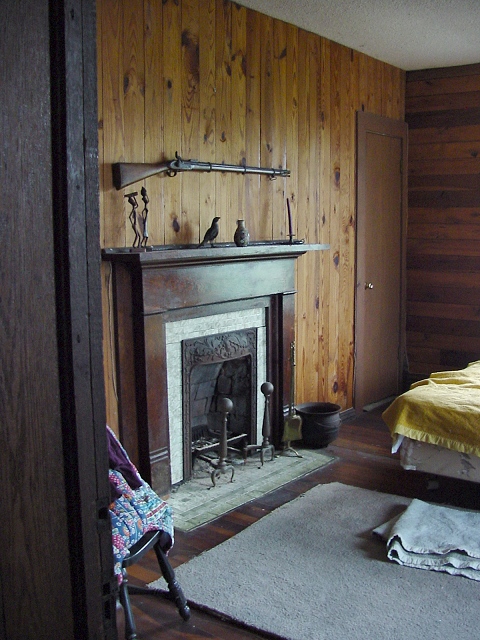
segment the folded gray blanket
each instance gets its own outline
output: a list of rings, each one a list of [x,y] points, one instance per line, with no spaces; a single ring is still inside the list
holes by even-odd
[[[382,537],[387,542],[387,558],[405,566],[429,570],[442,571],[480,581],[480,512],[435,505],[414,499],[402,514],[375,529],[373,533]]]

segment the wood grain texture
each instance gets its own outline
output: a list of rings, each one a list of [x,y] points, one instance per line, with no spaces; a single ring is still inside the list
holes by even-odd
[[[0,459],[3,519],[0,535],[1,549],[0,637],[12,640],[45,636],[58,638],[107,637],[106,617],[110,608],[108,580],[111,574],[111,536],[108,526],[100,526],[100,506],[108,502],[101,335],[97,134],[94,1],[78,0],[69,3],[23,0],[3,2],[0,11],[0,55],[4,92],[2,106],[1,184],[5,205],[18,223],[7,223],[3,231],[5,244],[0,261],[2,288],[0,307],[0,354],[2,374],[0,412]]]
[[[99,155],[104,164],[100,166],[101,182],[101,213],[102,245],[114,244],[120,246],[126,244],[126,234],[125,201],[122,192],[117,192],[112,186],[111,163],[125,158],[124,151],[124,75],[123,52],[124,45],[123,36],[123,14],[122,5],[114,0],[103,0],[98,5],[97,11],[99,18],[97,40],[99,44],[98,58],[99,100],[101,106],[102,122],[101,120],[102,137],[99,141]]]
[[[246,74],[246,157],[252,166],[261,166],[260,150],[261,144],[260,130],[261,126],[261,59],[260,55],[261,45],[261,15],[257,12],[247,11]],[[261,185],[264,180],[260,176],[251,175],[246,186],[246,199],[245,220],[252,239],[260,239],[260,226],[261,216],[259,215],[261,198]]]
[[[478,181],[480,141],[478,98],[480,75],[479,64],[453,69],[440,69],[409,73],[406,79],[406,119],[410,128],[409,169],[409,221],[407,245],[407,345],[411,373],[426,375],[437,369],[460,368],[480,357],[478,338],[480,331],[479,305],[480,297],[478,246],[480,235],[480,194]]]
[[[200,70],[199,47],[199,6],[196,0],[183,0],[181,8],[181,40],[182,48],[181,83],[182,105],[181,118],[182,126],[181,140],[182,158],[199,158],[200,142],[198,133],[200,125]],[[182,229],[179,236],[186,243],[196,241],[196,233],[199,223],[200,202],[199,195],[199,188],[201,177],[199,173],[193,173],[187,177],[189,189],[182,189],[181,214],[181,225]]]
[[[271,181],[266,176],[213,173],[153,177],[144,182],[152,196],[150,206],[152,243],[199,242],[214,215],[221,216],[219,240],[232,241],[237,219],[244,218],[253,240],[280,239],[288,234],[286,199],[290,200],[295,234],[309,242],[331,243],[331,251],[321,256],[308,255],[297,264],[297,401],[332,400],[346,407],[352,406],[355,219],[355,111],[360,109],[402,120],[404,116],[405,73],[353,50],[226,0],[148,0],[141,6],[124,1],[99,0],[99,70],[103,81],[99,86],[103,122],[102,243],[103,247],[130,245],[122,192],[114,192],[109,174],[111,162],[172,159],[176,151],[184,157],[219,163],[288,167],[292,176]],[[129,77],[129,91],[144,84],[146,94],[124,95],[123,77]],[[142,39],[145,53],[132,57]],[[465,122],[464,136],[476,123]],[[468,175],[467,169],[459,167],[459,175]],[[470,162],[475,159],[466,156],[461,162]]]
[[[0,570],[2,583],[0,605],[0,637],[8,638],[34,637],[39,629],[49,628],[60,637],[72,637],[74,630],[69,560],[67,513],[58,355],[59,351],[56,310],[54,233],[52,212],[55,200],[52,190],[54,166],[45,149],[52,149],[51,101],[53,92],[49,74],[44,71],[49,52],[48,3],[30,0],[21,2],[5,2],[1,8],[0,63],[6,91],[2,106],[2,170],[0,177],[6,208],[17,216],[22,224],[6,224],[4,231],[5,246],[1,256],[2,290],[0,308],[0,358],[2,375],[0,413],[0,464],[2,483],[3,522],[0,531],[1,547]],[[24,46],[34,30],[37,35],[35,46]],[[57,552],[62,560],[52,565],[50,560]]]
[[[199,19],[199,47],[200,81],[199,85],[200,97],[200,142],[199,155],[202,161],[209,162],[216,162],[216,115],[215,102],[216,91],[215,52],[216,4],[214,0],[202,3]],[[195,229],[194,238],[200,242],[203,238],[202,234],[209,226],[214,215],[216,199],[215,180],[215,174],[202,174],[199,186],[200,191],[199,196],[200,207],[198,229]]]
[[[232,124],[232,68],[231,64],[232,52],[232,4],[223,0],[216,0],[216,68],[215,115],[217,124],[216,133],[216,162],[229,164],[233,151],[234,128]],[[218,241],[230,241],[232,237],[228,231],[235,228],[236,212],[231,211],[231,193],[233,181],[240,176],[234,176],[227,174],[215,173],[215,185],[216,195],[213,215],[221,217]],[[208,226],[200,232],[202,237]]]
[[[182,87],[181,8],[178,2],[168,0],[163,6],[163,32],[164,36],[161,43],[157,42],[158,47],[162,46],[162,55],[164,70],[163,85],[160,89],[164,105],[164,144],[163,155],[164,159],[174,158],[176,152],[182,155],[181,136],[182,111],[181,106]],[[184,176],[180,175],[174,179],[164,180],[163,191],[163,200],[159,205],[160,211],[163,206],[163,212],[165,228],[165,244],[172,244],[185,242],[184,230],[182,226],[182,216],[181,195]],[[156,211],[152,205],[152,216]]]
[[[161,6],[154,0],[146,0],[145,5],[145,38],[144,42],[145,52],[145,162],[158,162],[164,152],[164,135],[165,131],[163,86],[164,66],[164,59],[159,44],[164,38]],[[162,205],[164,196],[163,186],[165,182],[157,177],[144,183],[150,201],[148,221],[149,244],[163,244],[165,240],[165,219]]]
[[[231,59],[232,99],[231,105],[232,115],[232,136],[231,157],[233,162],[239,165],[247,162],[246,153],[246,142],[247,138],[246,121],[247,112],[246,107],[246,70],[247,24],[246,20],[247,12],[245,8],[233,3],[232,7],[231,20],[232,48]],[[238,219],[245,219],[246,213],[246,192],[250,176],[245,180],[241,174],[231,175],[230,202],[231,217],[228,218],[228,226],[226,230],[226,237],[228,241],[232,241]]]

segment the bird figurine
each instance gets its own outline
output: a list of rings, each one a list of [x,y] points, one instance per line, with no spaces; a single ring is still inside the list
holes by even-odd
[[[214,241],[218,235],[219,231],[219,227],[218,222],[220,219],[220,217],[214,217],[212,221],[211,225],[205,234],[202,242],[197,247],[202,247],[209,243],[213,248],[214,244]]]

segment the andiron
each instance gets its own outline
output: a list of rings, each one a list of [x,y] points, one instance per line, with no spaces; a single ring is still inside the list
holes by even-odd
[[[265,404],[262,428],[262,435],[263,439],[261,444],[255,444],[245,445],[244,450],[244,458],[246,462],[248,451],[260,451],[261,466],[263,466],[265,459],[265,453],[270,451],[271,457],[271,461],[273,461],[275,456],[275,447],[270,441],[271,433],[270,410],[270,397],[275,389],[271,382],[266,381],[261,385],[260,389],[265,398]]]

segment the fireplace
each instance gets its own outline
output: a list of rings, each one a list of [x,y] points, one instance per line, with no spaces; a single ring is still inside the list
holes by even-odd
[[[260,443],[264,399],[260,390],[261,384],[268,380],[275,386],[270,401],[272,440],[277,447],[281,445],[284,418],[288,408],[290,383],[289,352],[294,333],[295,260],[308,250],[326,249],[329,245],[279,244],[254,244],[240,248],[231,245],[221,245],[216,248],[160,247],[141,252],[124,249],[106,249],[102,258],[111,262],[114,304],[116,363],[120,437],[142,474],[158,493],[167,494],[173,485],[189,478],[191,473],[192,432],[216,423],[215,404],[218,396],[229,396],[234,403],[232,428],[246,434],[249,444]],[[240,392],[234,388],[243,385]]]
[[[216,334],[182,341],[182,375],[183,467],[177,470],[171,465],[172,481],[190,479],[192,470],[192,451],[198,449],[197,443],[215,440],[215,435],[221,431],[224,416],[218,405],[221,398],[229,398],[233,404],[233,408],[228,417],[229,434],[233,437],[244,433],[249,443],[257,444],[256,420],[257,356],[257,329],[249,328],[239,331]]]

